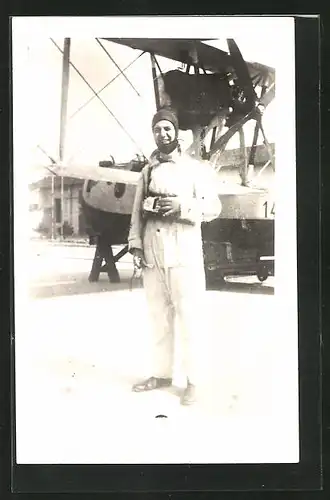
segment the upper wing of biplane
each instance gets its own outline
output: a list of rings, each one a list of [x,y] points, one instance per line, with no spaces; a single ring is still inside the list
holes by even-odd
[[[214,72],[225,72],[229,70],[230,66],[230,58],[227,53],[214,47],[203,44],[200,40],[182,39],[129,39],[125,38],[115,39],[111,39],[107,38],[107,40],[134,48],[146,52],[154,53],[153,54],[187,64],[191,63],[193,51],[196,51],[199,63],[207,70]]]
[[[123,38],[106,38],[106,40],[133,48],[139,50],[170,59],[186,64],[191,64],[196,56],[199,65],[206,70],[216,73],[229,73],[233,71],[237,71],[237,61],[230,53],[206,44],[202,40],[190,39],[156,39],[150,38],[146,39],[142,38],[137,39]],[[272,91],[267,93],[267,98],[263,104],[267,106],[274,96],[275,72],[274,68],[258,63],[245,61],[253,84],[262,86],[265,85]]]

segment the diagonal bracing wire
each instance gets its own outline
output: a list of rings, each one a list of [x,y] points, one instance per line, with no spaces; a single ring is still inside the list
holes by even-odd
[[[120,76],[130,67],[146,52],[142,52],[132,61],[122,70],[113,78],[105,85],[100,89],[97,92],[98,95],[102,92]],[[96,96],[94,95],[89,99],[74,112],[69,118],[70,119],[71,119],[75,116],[86,106],[92,101],[94,100]]]
[[[41,147],[38,143],[37,148],[41,150],[44,155],[46,155],[51,162],[52,164],[56,164],[56,161]],[[45,169],[54,176],[54,172],[47,166],[44,166]]]
[[[113,78],[105,85],[96,92],[99,95],[119,77],[122,75],[125,77],[124,72],[132,66],[140,57],[146,53],[147,52],[143,51],[132,61],[123,69]],[[74,118],[78,113],[97,97],[98,96],[94,95],[91,97],[74,112],[69,118],[70,119]],[[143,99],[141,95],[137,92],[140,98]],[[152,80],[154,81],[158,78],[157,76]]]
[[[142,154],[144,155],[144,154],[141,148],[136,142],[134,139],[124,127],[114,114],[107,105],[97,93],[84,76],[72,62],[70,60],[70,64],[77,73],[90,89],[98,100],[102,103],[109,113],[120,127],[137,147]],[[63,51],[51,37],[50,39],[57,49],[63,54]]]
[[[141,102],[146,102],[143,96],[138,92],[131,81],[124,72],[125,72],[127,68],[126,67],[123,71],[120,67],[98,38],[96,38],[97,43],[98,43],[108,56],[110,59],[120,72],[120,73],[126,80],[136,93],[138,97],[143,101]],[[163,74],[158,63],[154,55],[155,59],[160,72],[163,78]],[[158,79],[157,74],[154,78],[153,76],[153,82]],[[141,54],[141,55],[145,53],[145,51]]]
[[[126,80],[139,97],[141,97],[141,96],[130,80],[117,63],[111,55],[97,37],[95,40],[97,40],[96,41],[104,51],[112,62],[121,73],[122,75]]]
[[[51,162],[52,164],[56,164],[56,162],[52,156],[50,156],[38,143],[37,148],[45,155],[46,155]]]

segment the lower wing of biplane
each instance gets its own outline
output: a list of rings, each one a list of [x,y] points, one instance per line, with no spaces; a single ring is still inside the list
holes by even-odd
[[[120,164],[117,168],[110,168],[93,165],[75,165],[53,164],[48,167],[49,171],[58,176],[97,181],[102,182],[120,183],[132,185],[137,185],[139,173],[134,171],[128,170],[124,168],[120,168]]]

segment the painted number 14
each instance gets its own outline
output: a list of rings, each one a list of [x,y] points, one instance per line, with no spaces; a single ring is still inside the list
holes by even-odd
[[[267,200],[263,205],[265,212],[265,218],[268,218],[269,214],[272,216],[275,216],[275,203],[272,204],[270,212],[269,211],[269,204]]]

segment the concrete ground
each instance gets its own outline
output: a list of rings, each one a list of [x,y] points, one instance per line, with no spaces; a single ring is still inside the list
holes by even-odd
[[[297,457],[297,424],[293,401],[295,375],[290,368],[290,359],[282,355],[285,344],[285,333],[276,331],[276,296],[271,278],[261,285],[255,277],[229,279],[223,290],[206,291],[205,327],[201,333],[201,361],[203,365],[197,405],[185,408],[178,403],[184,382],[180,371],[179,354],[175,368],[175,386],[169,389],[140,394],[131,392],[131,384],[149,374],[149,327],[143,290],[139,282],[135,282],[133,290],[128,290],[132,271],[131,256],[126,256],[117,264],[123,281],[119,284],[110,284],[104,272],[97,283],[87,282],[95,248],[68,246],[36,242],[30,245],[25,273],[16,280],[16,332],[15,337],[17,461],[21,463],[118,463],[187,462],[246,463],[295,461]],[[163,414],[168,418],[154,418]]]

